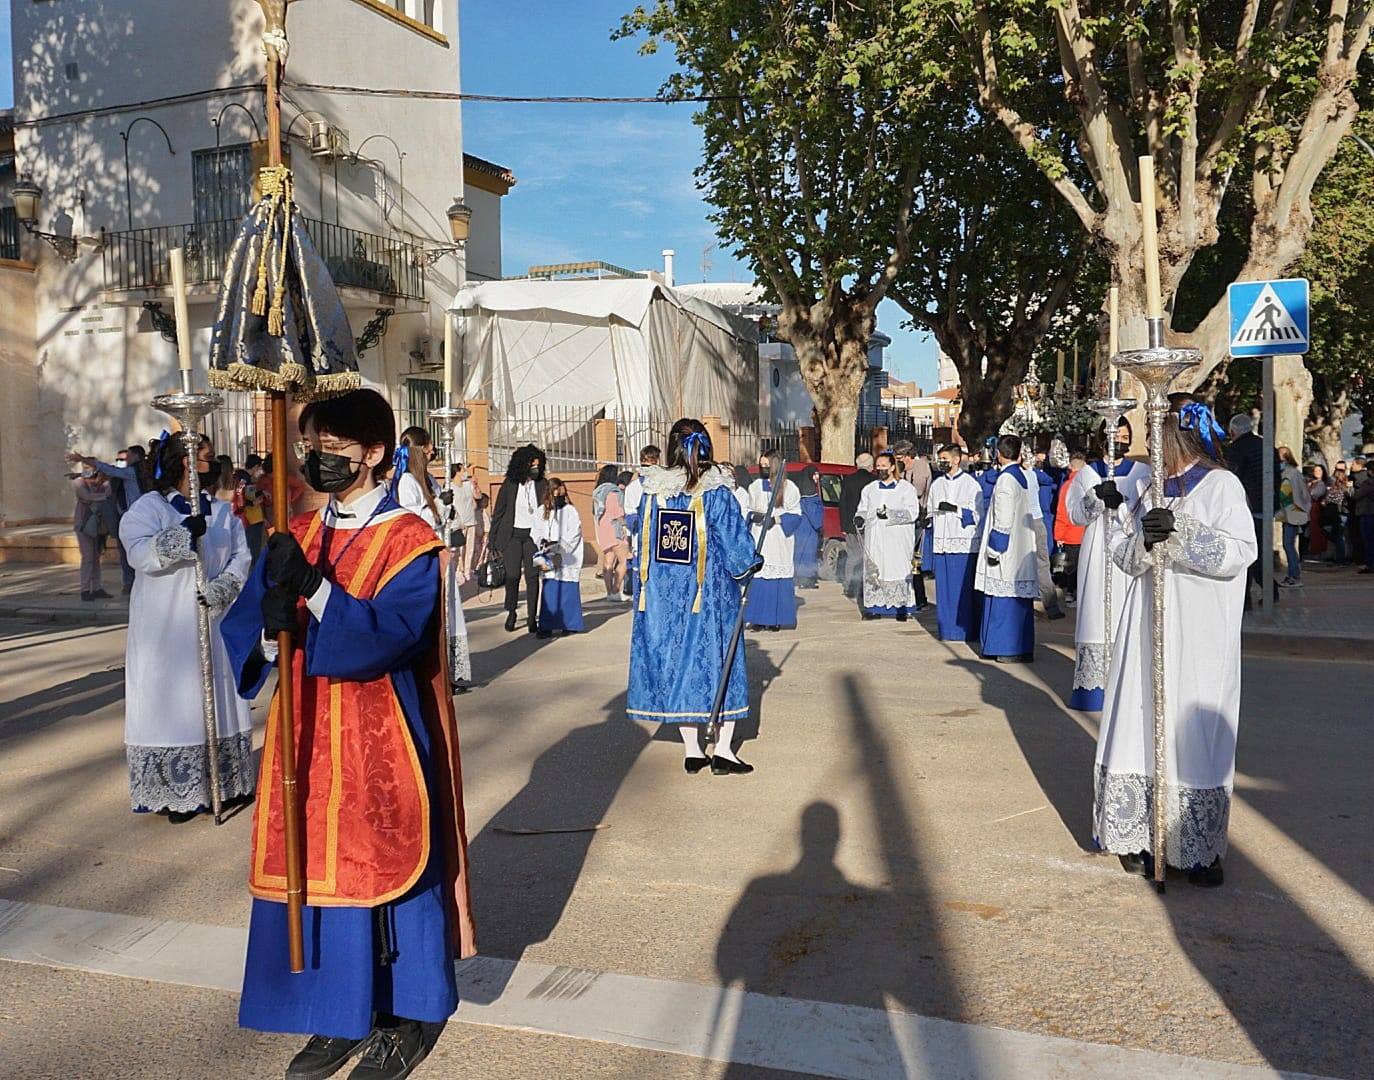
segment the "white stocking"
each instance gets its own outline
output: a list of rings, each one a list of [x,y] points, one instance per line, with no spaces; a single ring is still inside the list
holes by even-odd
[[[684,744],[685,756],[689,758],[695,757],[699,758],[706,756],[701,744],[700,736],[702,725],[691,723],[678,724],[680,734]]]
[[[735,728],[735,721],[727,721],[720,724],[714,751],[715,755],[731,760],[738,760],[732,748],[733,737]]]

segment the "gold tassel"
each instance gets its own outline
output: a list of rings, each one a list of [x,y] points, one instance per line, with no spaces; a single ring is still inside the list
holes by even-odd
[[[639,577],[640,577],[640,593],[638,605],[638,610],[643,613],[646,609],[647,595],[647,585],[649,574],[649,563],[651,555],[649,545],[652,521],[657,503],[657,495],[650,497],[648,511],[644,516],[641,532]]]
[[[268,318],[268,334],[279,338],[285,335],[284,303],[286,290],[286,271],[290,240],[290,209],[293,197],[291,174],[289,170],[284,170],[285,174],[282,183],[282,195],[283,227],[279,262],[272,305]]]
[[[697,589],[692,610],[693,615],[701,612],[705,575],[707,551],[706,528],[706,517],[701,494],[698,494],[692,498],[691,507],[696,525],[697,558],[696,562],[697,578]]]
[[[267,214],[258,257],[257,276],[251,309],[255,315],[268,317],[268,334],[279,338],[284,335],[284,312],[285,272],[292,197],[291,170],[284,165],[260,169],[259,182],[262,197],[267,203]],[[282,247],[270,311],[268,304],[269,278],[271,274],[271,245],[277,232],[279,213],[282,229]]]

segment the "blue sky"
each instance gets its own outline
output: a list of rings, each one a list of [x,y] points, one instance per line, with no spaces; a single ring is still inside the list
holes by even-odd
[[[466,150],[511,168],[520,181],[504,202],[504,268],[507,273],[523,272],[531,264],[598,259],[635,269],[660,268],[665,247],[677,251],[676,276],[682,282],[702,280],[704,258],[710,280],[748,280],[748,269],[720,249],[706,250],[716,240],[691,174],[700,157],[700,140],[687,105],[546,105],[466,103],[464,109]],[[649,96],[655,93],[672,66],[669,56],[641,57],[632,42],[610,42],[610,32],[635,0],[583,0],[571,5],[548,0],[461,0],[463,89],[478,93],[529,95]],[[929,336],[902,329],[903,313],[890,301],[879,308],[879,327],[894,338],[887,365],[899,378],[918,380],[929,391],[935,386],[935,347]],[[12,104],[10,0],[0,0],[0,108]]]

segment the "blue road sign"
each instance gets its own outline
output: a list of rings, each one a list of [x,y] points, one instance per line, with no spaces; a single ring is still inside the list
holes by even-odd
[[[1307,279],[1284,279],[1280,280],[1232,283],[1227,290],[1230,321],[1230,356],[1235,357],[1256,357],[1307,353],[1309,346],[1309,291]]]

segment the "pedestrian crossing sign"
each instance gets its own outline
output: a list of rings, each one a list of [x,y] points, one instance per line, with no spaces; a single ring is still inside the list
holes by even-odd
[[[1228,301],[1230,320],[1230,356],[1235,357],[1256,357],[1307,353],[1309,346],[1309,292],[1307,279],[1285,279],[1269,281],[1237,282],[1228,287]]]

